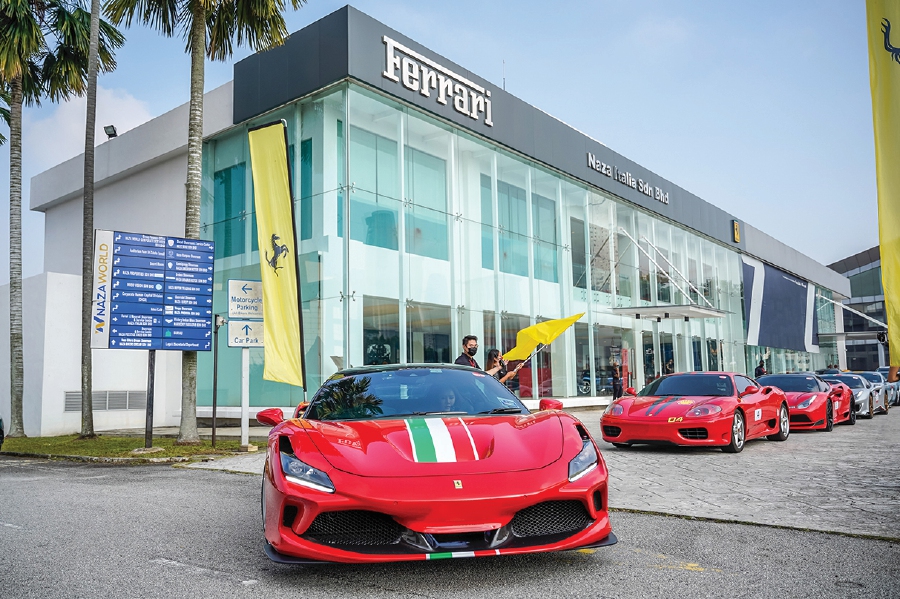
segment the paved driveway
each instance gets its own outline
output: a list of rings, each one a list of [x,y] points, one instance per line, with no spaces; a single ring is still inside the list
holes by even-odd
[[[900,465],[892,459],[900,433],[900,409],[870,420],[860,419],[855,426],[838,425],[833,432],[794,432],[784,444],[764,440],[748,442],[741,454],[726,454],[718,450],[641,447],[619,449],[599,440],[599,444],[610,471],[609,499],[611,507],[653,512],[885,537],[900,540]],[[221,469],[239,472],[261,473],[265,457],[262,452],[185,466],[192,468]],[[596,439],[600,440],[599,409],[572,409],[572,413],[581,418]]]

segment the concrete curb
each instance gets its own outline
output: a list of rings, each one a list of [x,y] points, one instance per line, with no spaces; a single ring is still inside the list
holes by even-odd
[[[211,456],[200,455],[194,456],[183,456],[148,458],[104,457],[54,454],[43,454],[0,451],[0,455],[16,457],[22,457],[72,461],[79,462],[135,465],[150,464],[167,464],[197,461],[207,461],[215,458]],[[228,454],[215,457],[230,457],[238,454]]]

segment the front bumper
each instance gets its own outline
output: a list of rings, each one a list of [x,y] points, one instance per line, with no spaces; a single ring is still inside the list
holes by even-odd
[[[814,430],[827,428],[827,404],[817,401],[806,408],[798,408],[794,406],[790,407],[790,427],[794,430]],[[834,414],[836,422],[839,415]]]
[[[600,457],[597,467],[573,483],[566,480],[567,463],[558,462],[539,470],[495,474],[394,478],[377,478],[357,476],[338,471],[329,472],[337,492],[330,494],[306,488],[284,480],[277,465],[273,469],[268,462],[264,479],[266,553],[272,560],[284,563],[344,562],[349,563],[425,560],[455,557],[471,557],[565,550],[613,544],[617,540],[612,533],[607,510],[607,475],[604,462]],[[582,506],[583,516],[568,530],[528,535],[528,526],[516,528],[514,518],[537,506],[554,506],[565,503],[567,511],[576,505]],[[356,522],[366,522],[362,529]]]
[[[623,444],[663,444],[683,446],[699,446],[703,447],[727,445],[731,440],[732,416],[721,413],[713,417],[693,418],[682,417],[679,421],[668,418],[647,418],[635,419],[606,415],[601,418],[601,428],[603,440],[610,443]]]

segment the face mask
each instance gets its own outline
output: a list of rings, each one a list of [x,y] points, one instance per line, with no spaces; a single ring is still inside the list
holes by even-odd
[[[477,353],[478,349],[477,347],[474,347],[470,348],[466,348],[466,351],[469,356],[475,356]]]

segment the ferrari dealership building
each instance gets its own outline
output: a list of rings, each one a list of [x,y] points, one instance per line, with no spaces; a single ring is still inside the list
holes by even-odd
[[[488,348],[511,349],[517,330],[534,323],[584,312],[583,318],[520,373],[516,391],[522,398],[596,396],[608,393],[611,367],[619,365],[635,388],[663,373],[693,370],[750,372],[761,358],[770,372],[807,370],[845,361],[840,337],[819,335],[843,330],[833,303],[851,295],[847,278],[809,258],[422,45],[348,6],[293,34],[283,46],[236,63],[233,82],[206,94],[201,237],[215,242],[214,313],[227,314],[228,280],[257,280],[269,240],[257,240],[247,129],[276,120],[286,121],[293,188],[309,391],[341,367],[383,363],[452,363],[466,334],[478,335],[481,363]],[[28,435],[71,432],[80,428],[81,156],[34,177],[30,207],[45,214],[45,272],[25,282],[25,425]],[[183,237],[187,106],[183,106],[97,147],[95,228]],[[146,350],[94,350],[95,427],[99,430],[142,425],[147,373]],[[181,409],[180,352],[158,352],[155,424],[178,424]],[[250,408],[296,405],[303,397],[301,389],[263,380],[263,349],[250,349]],[[218,395],[221,416],[236,416],[241,395],[241,351],[219,340]],[[213,353],[201,351],[198,368],[198,415],[211,414]],[[0,412],[7,417],[10,402],[4,397]]]

